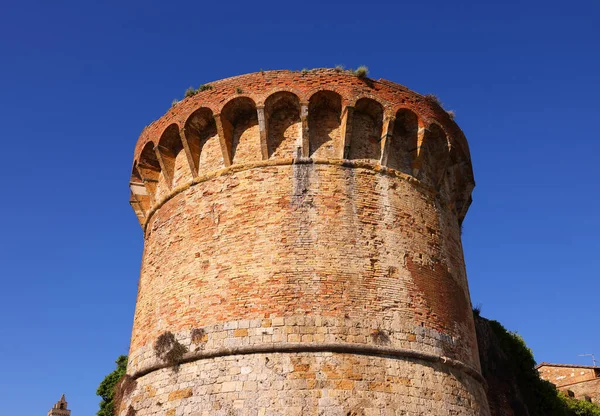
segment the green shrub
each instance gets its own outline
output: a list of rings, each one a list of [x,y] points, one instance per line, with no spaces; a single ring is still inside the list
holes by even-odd
[[[202,328],[196,328],[191,331],[191,337],[192,343],[200,343],[206,334],[206,331]]]
[[[214,87],[210,84],[203,84],[198,87],[197,92],[207,91],[208,90],[212,90]]]
[[[377,344],[389,344],[391,341],[389,335],[385,331],[380,329],[376,329],[371,333],[371,337],[373,341]]]
[[[549,415],[558,416],[570,416],[565,407],[559,398],[555,386],[551,383],[540,378],[535,366],[536,365],[532,351],[527,346],[522,337],[518,333],[507,331],[498,321],[490,320],[488,323],[497,340],[502,351],[506,354],[508,367],[504,369],[514,375],[517,381],[517,388],[521,393],[522,399],[529,411],[529,416],[545,416]]]
[[[159,359],[160,359],[165,363],[175,366],[180,362],[184,355],[188,351],[186,347],[177,341],[173,333],[167,331],[159,336],[154,345],[154,350]]]
[[[102,381],[97,389],[96,394],[102,398],[97,416],[113,416],[114,410],[114,404],[115,389],[120,380],[122,379],[126,372],[128,357],[123,354],[116,359],[117,368],[106,376]]]
[[[185,97],[189,97],[193,96],[198,92],[191,86],[187,88],[185,92]]]
[[[363,66],[358,67],[354,72],[354,73],[357,77],[362,79],[367,77],[369,73],[368,67],[363,65]]]
[[[434,94],[428,94],[424,95],[424,98],[431,102],[432,102],[440,106],[442,106],[442,104],[439,98]]]
[[[563,404],[568,410],[572,416],[600,416],[600,406],[596,404],[583,400],[577,400],[569,397],[563,393],[559,391],[558,396]]]

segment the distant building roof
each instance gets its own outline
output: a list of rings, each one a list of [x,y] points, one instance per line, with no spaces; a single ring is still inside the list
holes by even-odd
[[[544,362],[543,362],[534,367],[537,369],[544,366],[556,367],[571,368],[581,368],[592,369],[596,369],[600,370],[600,366],[586,365],[565,364],[556,364]]]

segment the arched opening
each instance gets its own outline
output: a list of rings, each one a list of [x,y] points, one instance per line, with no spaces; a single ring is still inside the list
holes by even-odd
[[[449,149],[447,139],[445,134],[441,127],[436,124],[431,124],[425,131],[423,142],[421,146],[420,167],[420,178],[434,186],[439,184],[444,174],[449,162]]]
[[[352,122],[349,157],[351,159],[374,159],[378,161],[381,155],[381,139],[383,120],[383,108],[381,104],[374,100],[367,98],[360,98],[357,102],[355,106],[352,118]]]
[[[195,169],[199,175],[224,167],[223,156],[217,130],[216,124],[211,110],[207,108],[200,108],[190,115],[185,124],[185,134],[187,139]]]
[[[131,191],[130,202],[137,216],[140,217],[140,215],[143,217],[150,207],[151,203],[150,196],[147,185],[144,182],[141,175],[136,166],[132,167],[132,173],[130,181],[130,189]]]
[[[149,195],[153,198],[156,193],[157,187],[161,173],[161,168],[154,150],[154,145],[152,142],[148,142],[144,147],[140,155],[139,160],[136,165],[139,174],[139,178],[145,186]]]
[[[391,168],[407,174],[412,175],[414,166],[417,156],[419,121],[417,115],[408,109],[401,109],[396,114],[392,136],[388,147],[387,166]]]
[[[447,200],[452,202],[452,207],[461,221],[460,215],[463,215],[470,202],[474,179],[473,180],[471,165],[468,157],[460,147],[456,146],[452,146],[450,150],[448,166],[446,170],[446,177],[440,188],[440,192],[444,193]]]
[[[341,96],[335,92],[327,91],[319,91],[312,96],[309,101],[309,110],[308,114],[310,155],[311,157],[330,158],[340,157],[339,150],[341,146],[341,115],[342,103]]]
[[[260,136],[256,106],[252,99],[245,97],[240,97],[232,100],[225,105],[221,113],[224,130],[226,133],[231,135],[230,139],[231,147],[231,157],[232,163],[248,162],[261,160],[261,155]]]
[[[291,92],[277,92],[266,99],[265,104],[265,115],[267,122],[267,141],[269,158],[279,158],[292,157],[296,154],[296,150],[302,133],[302,128],[300,116],[300,105],[299,98]]]
[[[184,151],[179,131],[179,127],[175,124],[171,124],[163,133],[159,141],[158,149],[162,158],[165,171],[163,173],[169,187],[174,187],[192,179],[192,175],[186,155]]]

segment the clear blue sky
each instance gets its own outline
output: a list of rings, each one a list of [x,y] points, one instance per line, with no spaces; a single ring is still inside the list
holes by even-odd
[[[0,6],[0,111],[2,168],[0,262],[0,414],[41,416],[66,392],[74,416],[95,415],[98,399],[94,392],[118,355],[127,353],[141,259],[142,232],[128,203],[128,184],[134,144],[143,127],[166,112],[174,98],[181,98],[186,87],[257,70],[369,65],[372,77],[390,79],[419,92],[438,94],[447,109],[453,109],[470,143],[477,185],[463,233],[473,304],[482,303],[482,314],[523,335],[538,361],[591,363],[577,354],[600,351],[597,308],[600,262],[599,178],[600,42],[600,4],[596,1],[506,1],[495,3],[478,1],[348,2],[145,2],[3,0]]]

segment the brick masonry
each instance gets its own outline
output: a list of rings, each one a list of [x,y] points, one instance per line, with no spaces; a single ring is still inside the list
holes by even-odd
[[[567,392],[577,399],[583,400],[588,399],[596,403],[600,403],[600,367],[596,366],[582,366],[563,364],[553,364],[544,362],[536,367],[539,373],[541,378],[555,384],[558,389],[562,391]]]
[[[600,377],[595,379],[586,381],[559,388],[561,390],[567,392],[571,392],[574,397],[580,400],[588,400],[594,403],[600,404]]]
[[[281,415],[285,414],[364,415],[488,415],[461,244],[460,225],[468,207],[474,183],[467,144],[459,128],[436,103],[389,81],[362,80],[344,71],[320,70],[304,74],[282,70],[251,74],[212,83],[213,88],[185,100],[144,130],[137,144],[131,181],[131,202],[146,235],[128,369],[138,387],[121,403],[121,415],[133,408],[140,415]],[[154,349],[157,338],[171,332],[185,351],[178,366],[164,361]]]
[[[559,387],[590,380],[600,377],[600,367],[568,366],[570,365],[556,365],[545,363],[543,363],[537,366],[540,377],[551,382]]]

